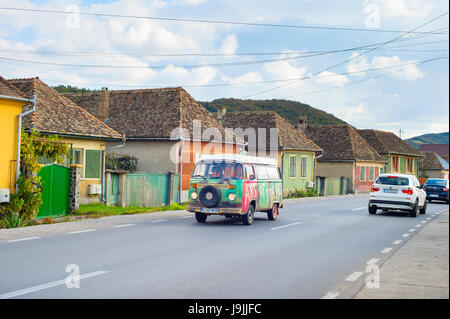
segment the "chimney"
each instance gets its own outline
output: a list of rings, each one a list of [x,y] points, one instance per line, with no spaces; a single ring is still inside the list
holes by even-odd
[[[226,112],[226,108],[224,107],[223,107],[217,110],[217,119],[219,120],[223,118],[225,116]]]
[[[110,90],[109,92],[107,88],[99,92],[98,101],[97,112],[98,113],[94,114],[97,118],[103,122],[109,117],[109,104]]]
[[[297,129],[303,132],[306,130],[307,126],[307,117],[305,116],[299,116],[298,119],[297,125]]]

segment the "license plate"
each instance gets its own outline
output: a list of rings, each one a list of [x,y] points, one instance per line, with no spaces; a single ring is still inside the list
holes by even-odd
[[[430,194],[430,197],[439,197],[439,195],[437,194]]]
[[[219,209],[215,208],[201,208],[201,212],[208,213],[219,213]]]
[[[397,190],[395,189],[384,189],[384,193],[393,193],[391,194],[397,193]]]

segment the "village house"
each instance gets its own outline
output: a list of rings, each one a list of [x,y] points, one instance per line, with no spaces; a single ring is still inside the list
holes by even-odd
[[[427,178],[439,178],[448,179],[449,175],[449,163],[443,158],[435,152],[421,152],[425,156],[419,160],[419,177],[423,184]]]
[[[77,105],[63,96],[36,77],[37,78],[17,79],[6,80],[9,84],[17,88],[27,97],[36,96],[36,104],[35,111],[23,118],[22,125],[26,132],[34,129],[44,135],[57,134],[61,141],[70,145],[70,154],[65,163],[66,167],[72,164],[81,167],[80,192],[80,204],[102,201],[102,193],[95,196],[89,196],[88,189],[90,184],[103,185],[105,172],[104,159],[107,142],[121,144],[122,136],[118,133]],[[43,165],[50,164],[48,159],[42,158],[38,161]],[[24,110],[29,109],[28,105]]]
[[[358,133],[356,129],[349,125],[334,125],[330,126],[320,125],[308,125],[305,130],[305,134],[313,141],[323,149],[323,156],[317,159],[317,176],[320,182],[320,193],[326,195],[336,195],[350,193],[356,193],[369,192],[373,183],[379,174],[383,173],[384,163],[384,158],[377,153]]]
[[[31,102],[27,102],[26,96],[16,88],[8,83],[4,78],[0,76],[0,126],[2,129],[2,136],[1,141],[2,149],[0,153],[0,202],[9,201],[9,195],[15,192],[16,176],[17,151],[18,141],[18,125],[20,118],[19,116],[22,112],[22,108]]]
[[[295,190],[303,190],[314,187],[315,173],[315,165],[316,153],[323,150],[302,133],[302,125],[306,125],[306,118],[299,118],[300,124],[297,128],[283,118],[278,113],[271,111],[233,112],[226,113],[226,109],[222,109],[218,112],[218,116],[226,128],[233,129],[236,134],[240,134],[235,129],[242,129],[242,137],[248,142],[247,149],[250,154],[276,157],[282,174],[284,197]],[[249,133],[248,129],[253,129],[255,133],[255,138],[253,139],[244,133]],[[276,135],[271,134],[275,128]]]
[[[406,142],[399,138],[398,136],[391,132],[368,129],[361,130],[357,132],[385,159],[384,172],[389,173],[395,173],[412,174],[418,177],[419,166],[418,163],[419,159],[424,156],[420,152]]]
[[[138,159],[137,172],[147,172],[162,173],[171,172],[181,175],[181,184],[179,200],[183,202],[187,200],[190,176],[201,153],[209,154],[216,153],[240,153],[243,149],[243,141],[235,136],[231,131],[225,130],[221,123],[208,111],[181,87],[173,88],[128,90],[107,90],[69,94],[64,95],[120,133],[126,135],[127,142],[125,146],[117,149],[115,153],[135,155]]]

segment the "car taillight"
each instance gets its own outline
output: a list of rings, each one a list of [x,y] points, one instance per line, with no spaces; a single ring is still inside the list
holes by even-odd
[[[380,189],[381,188],[377,188],[373,187],[371,188],[371,192],[378,192]]]
[[[406,194],[411,195],[413,194],[413,189],[411,188],[407,188],[409,189],[403,189],[402,192]]]

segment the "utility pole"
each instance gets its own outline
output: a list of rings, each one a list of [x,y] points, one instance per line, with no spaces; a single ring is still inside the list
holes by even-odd
[[[403,133],[402,129],[399,129],[399,134],[400,140],[402,137],[402,131]]]

